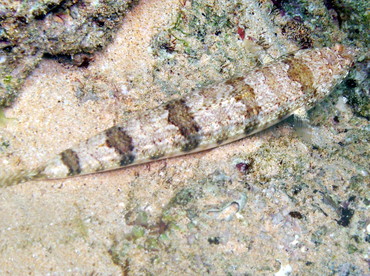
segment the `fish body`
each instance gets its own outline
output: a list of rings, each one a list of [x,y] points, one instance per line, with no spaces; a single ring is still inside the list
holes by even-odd
[[[336,84],[344,78],[353,62],[356,54],[352,48],[337,45],[331,48],[310,49],[300,50],[266,65],[255,68],[244,76],[233,78],[196,91],[182,98],[165,103],[153,109],[138,113],[124,123],[116,125],[60,153],[41,167],[20,177],[17,182],[38,178],[51,179],[100,172],[205,150],[235,141],[253,134],[273,125],[297,111],[303,108],[308,110],[327,96]]]

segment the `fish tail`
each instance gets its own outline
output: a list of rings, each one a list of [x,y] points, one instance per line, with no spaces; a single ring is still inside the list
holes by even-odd
[[[43,178],[42,173],[41,175],[42,169],[36,169],[34,170],[22,170],[11,172],[0,171],[0,188],[2,188],[12,186],[26,182],[32,180]]]

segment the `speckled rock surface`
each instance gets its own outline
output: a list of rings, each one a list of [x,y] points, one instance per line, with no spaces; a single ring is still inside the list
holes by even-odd
[[[9,106],[17,95],[20,88],[27,76],[32,72],[43,56],[60,58],[79,66],[86,66],[90,59],[90,55],[110,42],[126,11],[130,7],[137,1],[127,0],[109,1],[45,0],[37,1],[0,1],[0,106]]]
[[[370,222],[369,217],[369,149],[368,95],[368,59],[364,55],[348,77],[329,98],[309,112],[309,126],[303,126],[291,119],[247,139],[210,151],[110,172],[68,179],[30,182],[0,190],[0,274],[78,274],[147,275],[272,275],[369,275]],[[37,166],[57,153],[129,116],[131,112],[150,108],[213,80],[225,78],[295,49],[309,46],[317,47],[339,41],[365,49],[366,35],[359,37],[349,31],[356,27],[350,21],[369,16],[358,12],[346,18],[347,11],[338,8],[339,2],[325,1],[328,7],[320,1],[296,1],[294,5],[287,1],[253,1],[256,16],[243,14],[246,2],[216,1],[209,4],[196,0],[190,6],[190,1],[144,0],[127,15],[112,44],[104,51],[96,54],[87,68],[70,67],[51,59],[43,60],[27,80],[20,96],[12,108],[6,109],[0,130],[0,168],[12,170]],[[179,18],[195,22],[193,29],[186,29],[188,21],[178,22]],[[326,9],[328,15],[315,24]],[[320,24],[323,32],[314,31]],[[356,24],[360,31],[364,24]],[[206,23],[218,22],[213,27]],[[234,9],[235,13],[231,17],[229,11]],[[197,31],[207,29],[203,35]],[[239,2],[240,10],[234,8]],[[355,5],[346,0],[346,5]],[[247,68],[238,68],[245,63]]]

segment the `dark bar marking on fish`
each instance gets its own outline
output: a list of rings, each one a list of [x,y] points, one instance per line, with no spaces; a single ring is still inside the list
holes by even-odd
[[[81,168],[80,166],[78,154],[71,149],[68,149],[60,153],[61,159],[63,163],[69,170],[69,171],[68,175],[71,176],[76,175],[81,173]]]
[[[182,151],[187,152],[192,150],[198,147],[200,140],[200,134],[199,136],[200,127],[195,120],[188,107],[183,99],[178,99],[180,100],[175,100],[171,101],[165,105],[165,109],[169,112],[168,118],[168,122],[176,126],[179,130],[181,134],[187,141],[182,147]]]
[[[107,146],[115,149],[121,156],[121,158],[120,165],[123,166],[131,164],[135,160],[135,156],[133,152],[134,148],[133,144],[132,139],[125,131],[122,127],[115,126],[106,130],[106,135],[107,139],[106,142]]]

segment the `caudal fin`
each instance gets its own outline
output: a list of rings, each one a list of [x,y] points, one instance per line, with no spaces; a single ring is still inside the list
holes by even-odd
[[[33,170],[29,171],[25,170],[19,170],[21,171],[12,172],[8,172],[0,171],[0,188],[1,188],[7,187],[15,185],[28,181],[40,178],[42,177],[40,173],[41,170]]]

